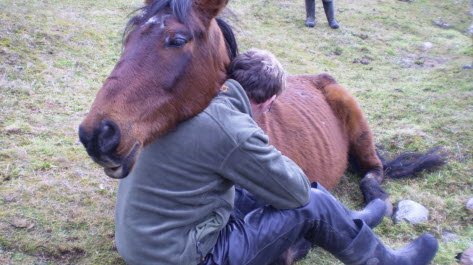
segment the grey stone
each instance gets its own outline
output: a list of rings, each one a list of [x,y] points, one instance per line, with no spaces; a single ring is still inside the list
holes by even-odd
[[[449,24],[449,23],[445,21],[441,18],[438,18],[432,21],[434,25],[435,25],[443,29],[448,29],[453,27]]]
[[[426,51],[430,50],[433,46],[434,45],[430,42],[424,42],[422,45],[421,49],[424,51]]]
[[[464,251],[461,255],[460,262],[461,265],[473,265],[473,247],[470,247]]]
[[[469,213],[473,213],[473,198],[471,198],[467,201],[466,206],[467,210],[471,212]]]
[[[10,195],[6,195],[8,196],[3,197],[3,201],[6,203],[16,202],[17,200],[14,196]]]
[[[397,209],[394,215],[394,220],[396,223],[403,222],[407,222],[411,224],[416,224],[423,223],[427,221],[429,216],[429,211],[425,207],[418,203],[411,200],[403,200],[398,203]]]
[[[460,238],[459,237],[457,234],[447,231],[446,231],[442,233],[442,241],[446,243],[456,241]]]

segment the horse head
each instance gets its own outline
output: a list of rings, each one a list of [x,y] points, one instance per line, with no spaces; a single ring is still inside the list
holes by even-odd
[[[230,28],[222,21],[215,18],[226,5],[229,0],[147,0],[144,7],[129,22],[125,31],[123,51],[119,60],[99,91],[89,112],[79,127],[79,137],[91,158],[104,168],[106,175],[115,178],[125,178],[131,170],[140,149],[167,132],[179,123],[201,112],[210,102],[226,79],[226,69],[231,59],[237,52],[236,43]]]

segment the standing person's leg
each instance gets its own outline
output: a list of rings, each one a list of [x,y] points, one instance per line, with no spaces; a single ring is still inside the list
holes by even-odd
[[[397,252],[392,251],[385,247],[362,221],[358,220],[354,221],[347,215],[344,207],[330,195],[318,189],[313,189],[310,196],[310,201],[306,206],[290,210],[280,210],[267,206],[258,209],[248,214],[243,221],[237,220],[230,223],[222,230],[219,238],[214,248],[209,255],[205,264],[229,265],[234,264],[242,265],[249,264],[261,265],[273,262],[295,242],[303,237],[333,254],[343,262],[347,264],[379,264],[392,265],[396,264],[413,265],[423,265],[428,264],[435,254],[437,249],[437,241],[430,235],[421,236],[409,246]]]
[[[316,25],[315,10],[315,0],[305,0],[306,14],[306,18],[305,25],[308,27],[313,27]]]
[[[339,25],[335,18],[335,13],[333,0],[322,0],[324,9],[329,25],[332,29],[338,29],[339,27]]]

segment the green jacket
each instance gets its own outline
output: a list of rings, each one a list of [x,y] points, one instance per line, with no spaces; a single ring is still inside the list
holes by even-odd
[[[242,186],[260,199],[277,208],[284,209],[300,207],[308,203],[310,185],[302,170],[293,162],[268,143],[268,138],[251,117],[250,103],[242,87],[235,80],[227,80],[225,84],[227,88],[218,95],[203,112],[191,119],[181,123],[175,129],[144,148],[129,176],[120,181],[116,209],[116,229],[115,238],[118,251],[128,264],[142,264],[185,265],[197,264],[212,248],[216,242],[220,231],[226,224],[233,207],[235,194],[234,183]]]

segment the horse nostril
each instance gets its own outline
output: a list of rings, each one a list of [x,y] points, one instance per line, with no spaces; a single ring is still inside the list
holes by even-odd
[[[78,135],[79,133],[79,139],[81,143],[82,143],[85,148],[87,148],[92,138],[91,136],[88,136],[85,130],[82,126],[79,126]]]
[[[120,139],[120,132],[118,127],[115,123],[111,121],[106,120],[101,122],[98,133],[98,146],[99,148],[102,153],[108,153],[115,150],[119,143]]]

